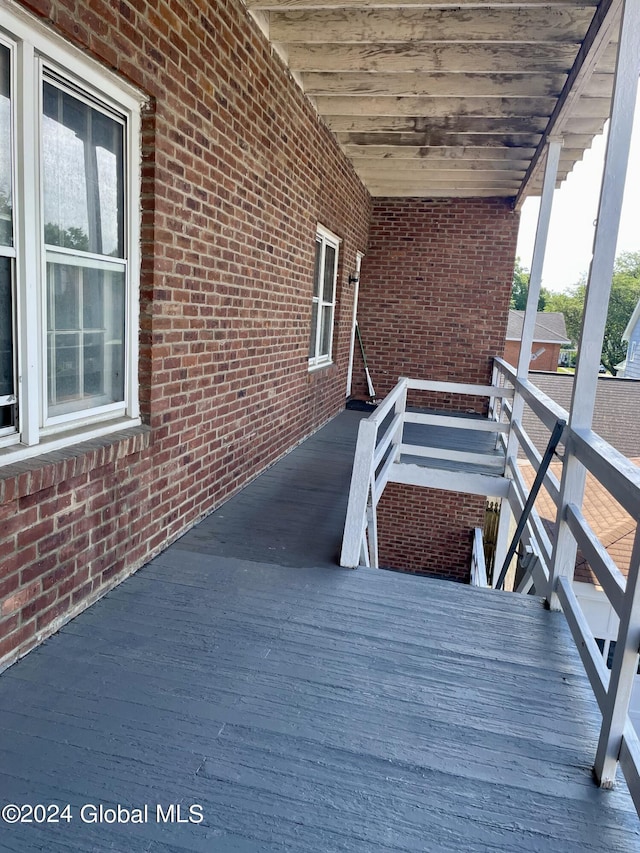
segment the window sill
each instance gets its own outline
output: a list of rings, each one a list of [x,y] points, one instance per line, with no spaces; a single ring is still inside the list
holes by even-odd
[[[35,460],[40,464],[55,463],[61,461],[68,449],[73,447],[73,453],[67,455],[75,455],[79,452],[87,452],[117,441],[128,438],[138,433],[149,433],[150,429],[142,425],[139,418],[128,418],[122,417],[115,420],[91,426],[77,427],[52,436],[43,437],[38,445],[27,446],[19,443],[0,449],[0,479],[27,469],[22,463],[29,460]],[[10,471],[13,466],[20,470]]]
[[[326,360],[328,361],[323,361],[312,365],[310,364],[308,368],[309,373],[311,374],[334,366],[334,362],[330,360]]]

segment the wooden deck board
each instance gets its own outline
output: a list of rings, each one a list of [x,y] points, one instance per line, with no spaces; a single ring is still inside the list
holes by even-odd
[[[156,559],[0,677],[0,796],[4,802],[70,802],[75,816],[71,825],[1,826],[0,850],[18,853],[87,851],[246,853],[302,853],[424,851],[460,853],[606,853],[640,850],[640,825],[624,783],[612,792],[599,791],[589,776],[597,738],[598,711],[562,615],[546,612],[537,599],[389,572],[338,569],[326,541],[340,538],[357,415],[346,413]],[[141,825],[82,824],[77,814],[82,803],[136,806],[201,803],[205,819],[201,825],[149,823]],[[307,517],[314,475],[322,485],[312,522]],[[330,462],[314,453],[336,449]]]

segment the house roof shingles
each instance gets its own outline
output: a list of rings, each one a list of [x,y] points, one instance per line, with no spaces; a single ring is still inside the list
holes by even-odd
[[[535,342],[566,344],[570,343],[567,334],[564,315],[560,312],[537,312],[533,338]],[[524,311],[509,309],[506,340],[521,340],[524,317]]]
[[[597,385],[596,401],[593,422],[593,430],[622,454],[630,458],[640,456],[640,381],[636,380],[607,377],[599,377]],[[532,379],[533,383],[544,393],[566,410],[570,408],[574,379],[574,375],[546,372],[536,372]],[[549,431],[526,405],[523,420],[523,426],[540,453],[544,453],[549,437]]]

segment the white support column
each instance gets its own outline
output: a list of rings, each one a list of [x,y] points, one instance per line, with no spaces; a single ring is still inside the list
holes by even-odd
[[[559,137],[549,137],[548,142],[544,179],[530,274],[526,308],[523,325],[520,351],[517,372],[519,379],[528,377],[542,279],[542,275],[548,237],[553,200],[563,140]]]
[[[523,324],[520,351],[517,368],[517,379],[524,379],[528,377],[539,296],[541,288],[542,274],[548,236],[554,192],[562,144],[562,139],[554,138],[548,140],[546,165],[530,275],[527,302]],[[524,408],[524,402],[516,387],[512,411],[512,421],[521,421]],[[511,429],[507,447],[507,460],[517,453],[517,438]]]
[[[548,139],[546,165],[531,268],[526,309],[523,324],[521,344],[517,368],[517,379],[524,379],[528,377],[538,303],[541,286],[543,266],[549,230],[552,206],[562,143],[560,138]],[[508,550],[512,513],[507,501],[502,501],[494,566],[494,583],[498,576]],[[524,401],[516,386],[512,407],[511,422],[521,422],[524,410]],[[516,458],[518,449],[518,443],[515,431],[511,428],[507,442],[506,459]],[[508,464],[505,470],[509,471]]]
[[[571,428],[591,429],[602,346],[609,301],[617,240],[631,140],[640,68],[640,3],[636,0],[624,0],[609,131],[591,266],[589,274],[569,422],[569,439],[566,445],[558,513],[558,532],[554,548],[550,573],[548,603],[551,610],[560,610],[560,603],[555,592],[557,577],[573,578],[577,546],[564,517],[566,506],[570,503],[582,507],[586,472],[572,453]]]

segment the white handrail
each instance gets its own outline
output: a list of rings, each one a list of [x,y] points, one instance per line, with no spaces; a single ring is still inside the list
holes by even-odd
[[[494,359],[493,386],[478,386],[402,378],[370,417],[360,423],[341,558],[342,566],[378,565],[376,506],[390,477],[402,483],[398,470],[401,454],[410,454],[409,446],[402,443],[405,422],[437,424],[466,429],[499,429],[498,437],[508,430],[506,476],[512,480],[508,493],[509,505],[518,519],[529,492],[517,460],[520,446],[537,472],[541,458],[520,422],[511,423],[511,399],[518,394],[537,418],[550,430],[559,419],[567,420],[567,412],[527,380],[519,380],[514,369],[501,359]],[[557,519],[565,522],[593,569],[621,623],[611,677],[567,577],[553,581],[603,715],[600,751],[616,749],[634,801],[640,804],[640,744],[629,735],[628,699],[637,664],[637,651],[640,644],[640,593],[637,582],[640,574],[640,534],[637,521],[640,516],[640,470],[590,430],[564,429],[562,464],[575,457],[636,520],[636,540],[630,573],[626,582],[576,505],[557,506]],[[406,411],[407,392],[414,390],[490,397],[491,420],[471,420]],[[526,589],[534,582],[537,594],[551,596],[549,576],[553,579],[552,550],[548,535],[534,509],[523,532],[523,542],[531,556],[527,582],[519,588]],[[472,561],[472,584],[487,585],[481,531],[475,530]],[[561,492],[557,477],[549,471],[544,484],[557,505]],[[415,456],[425,455],[426,451],[417,450]],[[392,411],[391,420],[382,428]],[[433,457],[443,456],[439,450]]]
[[[442,416],[407,411],[407,390],[429,391],[504,400],[513,398],[513,389],[499,386],[479,386],[450,382],[436,382],[401,377],[396,385],[371,415],[360,423],[353,468],[340,562],[341,566],[355,568],[363,562],[374,567],[378,567],[377,550],[377,525],[376,508],[385,487],[394,473],[397,478],[402,453],[418,456],[426,455],[419,446],[413,453],[410,445],[403,443],[404,423],[432,424],[437,423],[460,429],[507,433],[508,424],[482,418],[474,419],[455,417],[443,420]],[[495,467],[495,460],[486,454],[465,452],[460,457],[476,456],[484,463]],[[394,415],[382,433],[382,426],[393,411]],[[431,456],[438,459],[441,455],[437,448]],[[406,472],[408,466],[405,462],[400,470]]]
[[[547,599],[555,591],[560,601],[603,715],[602,729],[596,761],[596,772],[606,787],[612,784],[612,775],[603,776],[601,769],[605,762],[612,766],[620,755],[626,780],[636,804],[640,804],[640,749],[636,738],[632,743],[624,740],[632,729],[628,717],[628,708],[632,685],[637,670],[640,641],[640,528],[640,469],[591,430],[573,428],[568,424],[561,439],[565,447],[563,466],[574,457],[636,521],[635,544],[627,581],[623,576],[582,514],[581,508],[572,504],[557,507],[556,523],[563,521],[592,567],[607,598],[620,619],[611,677],[567,577],[559,577],[546,592]],[[567,421],[568,413],[529,381],[517,378],[515,369],[501,359],[495,359],[494,375],[511,384],[537,418],[550,430],[559,418]],[[517,452],[520,446],[537,472],[539,454],[531,445],[527,434],[519,423],[512,423],[511,440],[516,452],[507,460],[507,470],[519,487],[511,493],[510,505],[517,517],[522,507],[520,491],[523,481],[518,469]],[[547,546],[546,535],[537,522],[528,527],[528,532],[538,544]],[[545,484],[554,501],[559,504],[561,491],[557,479],[549,475]],[[542,547],[540,553],[548,552],[548,547]]]
[[[489,587],[487,576],[483,539],[483,531],[479,528],[475,528],[473,536],[472,558],[471,569],[471,585],[478,587],[485,588]]]

